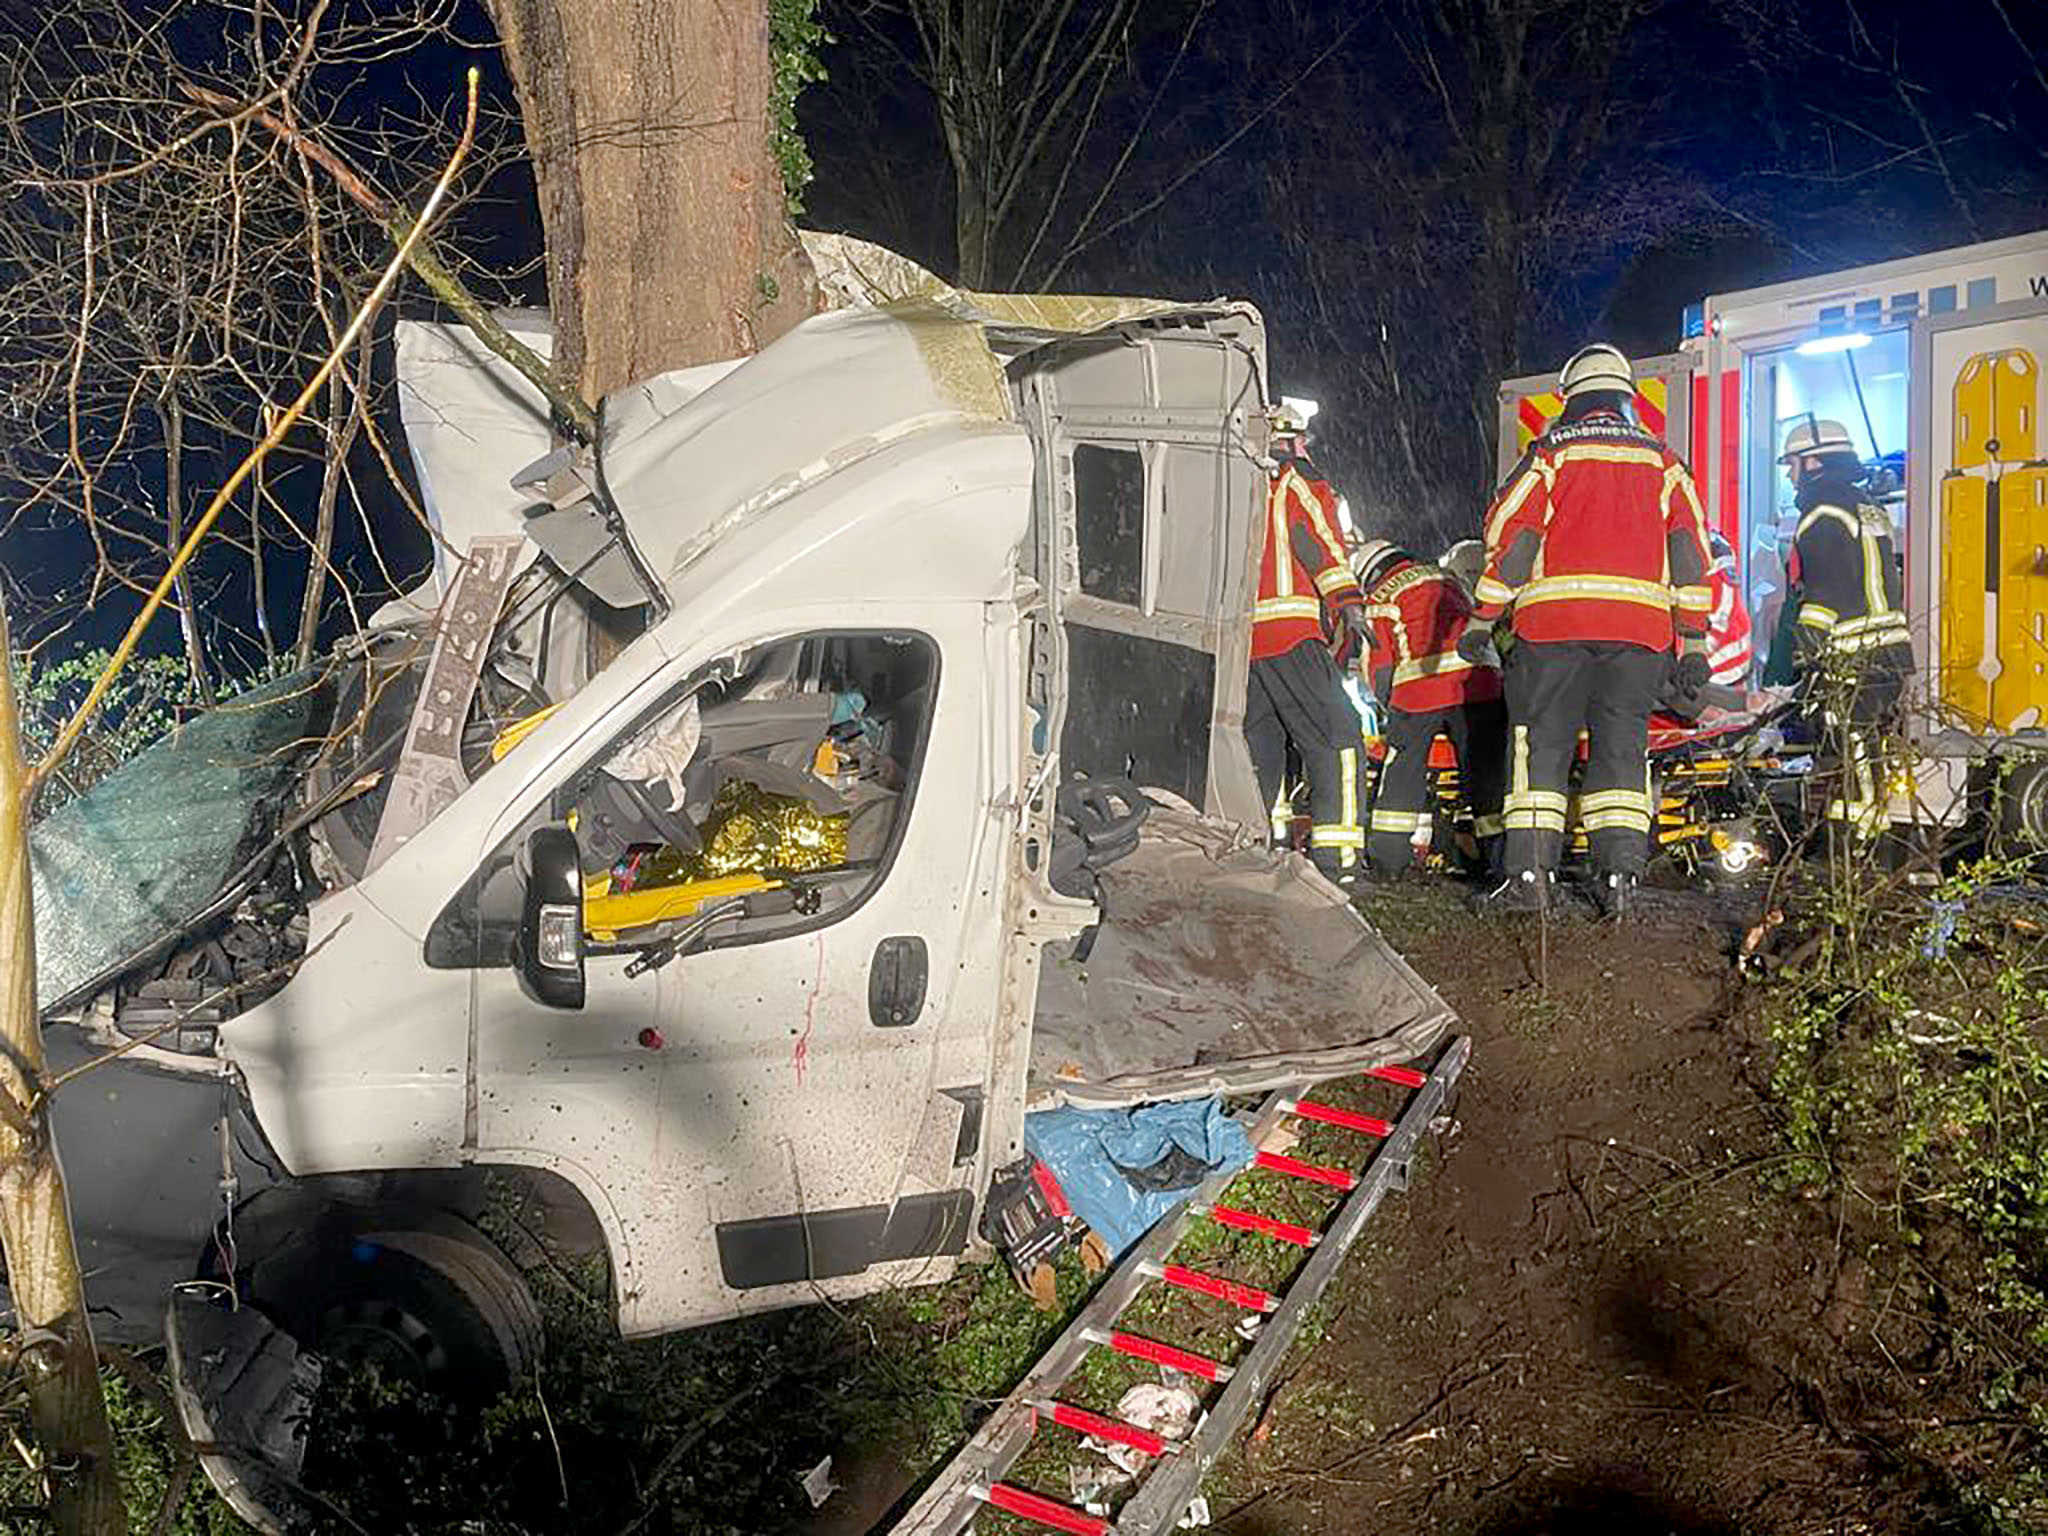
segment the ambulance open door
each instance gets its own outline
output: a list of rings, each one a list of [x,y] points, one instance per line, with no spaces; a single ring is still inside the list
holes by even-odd
[[[2029,301],[1931,318],[1915,327],[1914,361],[1916,469],[1909,506],[1907,586],[1917,652],[1929,681],[1929,701],[1934,728],[2001,735],[2048,726],[2048,438],[2041,432],[2040,413],[2048,398],[2041,375],[2048,358],[2048,305]]]

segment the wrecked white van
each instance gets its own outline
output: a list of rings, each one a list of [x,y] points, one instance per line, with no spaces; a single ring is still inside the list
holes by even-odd
[[[972,1248],[991,1176],[1020,1157],[1030,1103],[1120,1103],[1257,1088],[1412,1058],[1438,1040],[1449,1012],[1304,860],[1259,845],[1264,818],[1240,731],[1252,586],[1265,509],[1263,329],[1246,305],[988,298],[941,291],[819,316],[744,363],[664,377],[608,400],[601,456],[553,455],[539,400],[457,328],[404,326],[399,361],[406,423],[441,539],[438,579],[327,663],[198,718],[35,829],[42,996],[56,1065],[127,1049],[59,1095],[56,1111],[97,1326],[116,1335],[155,1335],[176,1297],[185,1395],[224,1440],[227,1414],[254,1440],[306,1352],[357,1349],[424,1376],[502,1382],[539,1336],[518,1268],[472,1224],[484,1170],[526,1189],[603,1248],[620,1330],[638,1335],[942,1277]]]

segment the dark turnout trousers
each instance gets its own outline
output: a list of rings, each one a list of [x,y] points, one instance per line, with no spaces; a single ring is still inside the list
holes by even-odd
[[[1522,641],[1514,644],[1503,669],[1510,724],[1509,783],[1505,803],[1505,866],[1510,876],[1555,871],[1561,860],[1568,808],[1568,784],[1581,730],[1589,735],[1589,754],[1580,786],[1579,813],[1588,835],[1594,869],[1601,874],[1640,874],[1647,865],[1653,809],[1647,759],[1648,725],[1670,667],[1669,654],[1623,643]]]
[[[1902,646],[1877,648],[1857,656],[1838,658],[1827,675],[1809,681],[1808,723],[1817,728],[1816,779],[1827,787],[1825,814],[1829,848],[1849,851],[1883,834],[1888,824],[1892,777],[1898,770],[1896,746],[1904,687],[1913,667],[1910,649]]]
[[[1472,819],[1484,863],[1494,863],[1503,829],[1503,798],[1506,776],[1507,717],[1503,701],[1493,699],[1426,713],[1389,710],[1382,730],[1386,750],[1372,806],[1367,852],[1374,870],[1394,874],[1410,866],[1413,846],[1432,826],[1429,754],[1437,735],[1448,736],[1457,759],[1461,797]]]
[[[1279,656],[1251,662],[1244,730],[1264,803],[1270,810],[1284,788],[1287,747],[1293,745],[1308,783],[1312,821],[1311,856],[1324,873],[1336,877],[1354,872],[1363,852],[1364,832],[1360,817],[1362,727],[1335,662],[1319,642],[1305,641]]]

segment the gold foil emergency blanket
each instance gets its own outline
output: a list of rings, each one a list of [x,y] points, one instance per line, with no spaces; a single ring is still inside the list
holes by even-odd
[[[641,887],[710,879],[743,872],[807,872],[842,866],[847,859],[848,815],[822,813],[803,798],[773,794],[741,780],[728,783],[717,796],[704,825],[704,847],[693,855],[665,847],[645,864],[635,884]]]

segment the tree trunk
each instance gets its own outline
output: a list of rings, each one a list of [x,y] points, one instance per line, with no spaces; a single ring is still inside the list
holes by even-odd
[[[591,400],[657,372],[752,353],[814,310],[815,280],[788,220],[780,171],[770,152],[769,90],[772,70],[766,0],[489,0],[517,90],[536,177],[545,238],[557,370]]]
[[[294,652],[297,667],[309,667],[318,651],[318,630],[332,556],[338,498],[349,458],[361,425],[370,356],[371,333],[367,330],[358,345],[357,370],[352,378],[338,367],[329,380],[329,402],[325,426],[323,477],[316,505],[315,526],[308,555],[307,576]]]
[[[45,1104],[28,1111],[46,1066],[37,1010],[35,953],[27,840],[28,785],[18,732],[18,708],[10,667],[0,664],[0,1094],[0,1233],[36,1435],[50,1482],[52,1524],[60,1536],[125,1536],[127,1527],[61,1171]],[[0,659],[9,654],[4,610],[0,610]]]
[[[183,475],[183,409],[174,387],[166,392],[157,409],[164,436],[166,495],[166,559],[172,558],[183,539],[184,496]],[[189,674],[196,697],[203,706],[211,709],[216,700],[206,658],[189,572],[181,572],[174,589]]]
[[[993,251],[988,188],[980,173],[962,160],[955,160],[957,281],[965,288],[980,291],[993,287]]]

